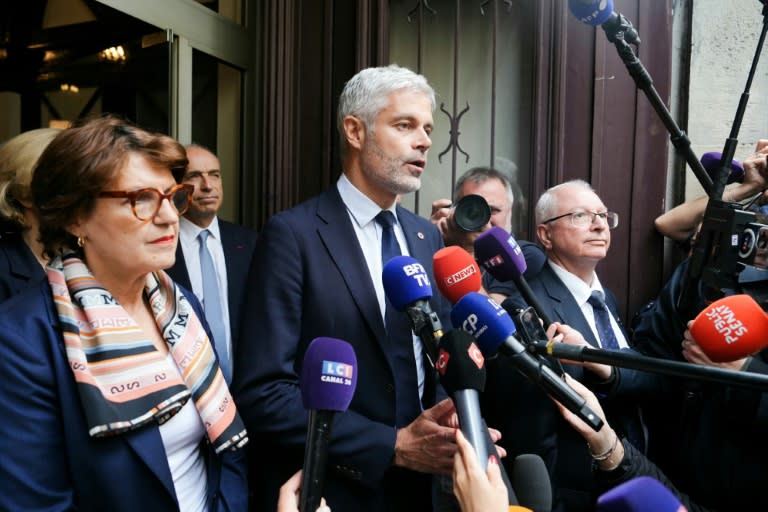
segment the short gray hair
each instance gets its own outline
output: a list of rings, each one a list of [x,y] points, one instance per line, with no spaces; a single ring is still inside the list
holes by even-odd
[[[514,199],[513,186],[510,177],[506,174],[494,168],[488,167],[474,167],[464,172],[455,183],[453,193],[453,197],[454,201],[459,201],[464,185],[468,182],[474,183],[480,185],[491,179],[496,179],[502,182],[505,188],[510,205],[514,204]]]
[[[405,89],[425,94],[430,100],[433,112],[436,103],[434,90],[429,84],[424,76],[416,73],[406,68],[393,64],[388,66],[367,68],[360,71],[346,83],[340,96],[337,114],[337,129],[339,134],[341,157],[345,158],[348,149],[343,124],[344,118],[351,115],[359,119],[366,126],[366,133],[371,133],[375,118],[379,113],[388,106],[388,95],[393,92]]]
[[[589,183],[581,179],[574,179],[549,188],[542,194],[537,202],[535,209],[535,221],[537,225],[541,224],[545,221],[553,217],[557,211],[559,205],[557,197],[557,192],[564,188],[572,186],[578,186],[594,193],[596,192]]]

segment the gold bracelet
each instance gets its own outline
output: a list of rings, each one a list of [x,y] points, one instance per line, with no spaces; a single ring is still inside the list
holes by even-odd
[[[619,438],[617,434],[614,432],[615,437],[614,442],[610,448],[606,451],[600,454],[596,454],[592,453],[589,443],[588,442],[588,446],[592,459],[596,461],[602,461],[608,459],[612,454],[618,445]]]

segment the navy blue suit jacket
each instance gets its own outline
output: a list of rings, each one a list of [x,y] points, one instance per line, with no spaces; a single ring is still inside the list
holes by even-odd
[[[235,397],[250,434],[260,440],[251,445],[255,460],[267,471],[258,478],[255,494],[266,499],[259,510],[273,510],[278,485],[301,466],[307,427],[307,415],[302,403],[299,381],[304,354],[308,345],[314,338],[324,336],[345,340],[353,346],[358,364],[358,379],[354,396],[348,410],[335,416],[324,495],[335,512],[390,510],[394,499],[414,499],[429,495],[429,481],[418,473],[403,471],[405,478],[392,476],[400,471],[391,469],[395,443],[395,383],[385,328],[369,271],[346,208],[336,187],[332,187],[322,194],[271,218],[261,233],[249,278],[248,296],[235,363],[234,381]],[[397,215],[407,241],[410,255],[421,263],[432,278],[432,255],[443,246],[438,229],[426,220],[398,206]],[[432,296],[432,308],[439,314],[444,325],[448,325],[449,304],[442,297]]]
[[[38,285],[45,277],[44,270],[19,233],[13,232],[9,232],[0,234],[0,303],[28,288]]]
[[[251,229],[219,219],[219,224],[227,274],[229,315],[232,341],[232,354],[237,341],[242,309],[245,297],[247,273],[250,267],[257,239],[257,232]],[[176,250],[176,259],[174,265],[166,270],[173,280],[187,289],[192,289],[180,242]]]
[[[75,381],[66,355],[58,318],[47,281],[27,290],[0,305],[0,376],[0,477],[0,510],[65,510],[146,512],[179,510],[171,474],[158,426],[152,424],[125,434],[96,439],[89,437]],[[247,486],[244,450],[215,455],[207,442],[203,441],[208,475],[208,508],[213,511],[245,510],[247,503]],[[185,292],[208,331],[198,302],[191,293]]]
[[[488,365],[488,381],[483,399],[483,411],[489,424],[496,426],[502,433],[502,443],[511,453],[510,460],[520,453],[539,453],[550,470],[553,486],[556,490],[556,503],[565,510],[591,510],[594,506],[596,486],[592,477],[590,457],[583,439],[562,418],[552,403],[540,389],[518,375],[513,365],[502,358]],[[543,308],[545,313],[552,321],[567,324],[580,332],[588,343],[596,348],[600,346],[581,309],[568,289],[548,264],[544,264],[539,273],[528,280],[531,289]],[[623,424],[637,419],[636,402],[629,398],[636,398],[649,390],[639,390],[633,395],[634,387],[625,383],[630,382],[640,386],[646,382],[637,375],[644,372],[622,371],[610,387],[599,387],[591,374],[578,365],[564,365],[570,375],[591,387],[605,400],[603,405],[611,425],[621,433]],[[510,296],[503,304],[506,309],[524,308],[528,306],[518,292]],[[606,304],[622,328],[616,300],[610,290],[605,290]],[[625,386],[617,387],[623,379]]]

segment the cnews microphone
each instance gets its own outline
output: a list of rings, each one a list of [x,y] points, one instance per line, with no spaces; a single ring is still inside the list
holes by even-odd
[[[617,14],[613,11],[613,0],[569,0],[568,5],[571,12],[582,22],[590,25],[603,27],[621,24],[621,16]],[[626,28],[625,39],[629,44],[639,44],[640,40],[638,34],[631,25]]]
[[[524,276],[527,266],[522,250],[514,238],[502,228],[494,226],[477,237],[474,243],[474,248],[476,257],[483,267],[499,281],[513,281],[527,303],[534,308],[539,316],[543,321],[546,329],[552,323],[544,311],[538,300],[528,284]]]
[[[627,481],[601,495],[597,500],[596,512],[643,512],[647,511],[660,512],[685,512],[686,509],[672,492],[660,482],[652,477],[640,476]]]
[[[335,413],[346,411],[353,397],[357,380],[357,362],[353,348],[349,343],[334,338],[318,337],[310,343],[305,354],[300,379],[300,386],[304,408],[309,411],[307,440],[305,448],[302,480],[300,494],[300,511],[314,512],[319,506],[321,501],[333,417]]]
[[[475,258],[462,248],[457,246],[450,246],[438,250],[433,257],[433,268],[436,284],[442,295],[453,304],[469,292],[478,292],[482,285],[481,273]]]
[[[518,501],[523,505],[536,512],[550,512],[552,508],[552,488],[549,473],[544,462],[540,456],[533,454],[521,454],[516,457],[513,463],[512,474],[512,481],[517,493]]]
[[[446,391],[453,400],[456,408],[462,433],[474,448],[483,471],[487,468],[488,459],[491,454],[490,448],[486,442],[485,431],[479,405],[479,393],[484,390],[486,375],[483,356],[474,339],[469,333],[459,330],[451,330],[446,333],[441,340],[439,354],[436,366],[437,370],[440,375],[440,381]]]
[[[443,335],[441,322],[437,314],[431,308],[429,300],[432,296],[432,290],[428,276],[423,266],[415,259],[409,256],[398,256],[391,259],[385,264],[382,277],[385,293],[393,307],[399,311],[407,313],[413,330],[424,342],[432,363],[437,355],[437,343]]]
[[[465,330],[474,336],[483,354],[488,357],[499,351],[510,356],[510,360],[523,375],[538,385],[547,393],[576,415],[597,432],[603,425],[602,419],[587,407],[585,399],[578,394],[554,373],[544,361],[526,351],[526,347],[515,337],[516,327],[506,311],[491,299],[477,292],[472,292],[463,297],[454,307],[451,312],[451,320],[455,328]]]
[[[763,350],[768,344],[768,316],[750,295],[741,294],[724,297],[712,303],[696,317],[690,329],[693,337],[707,356],[714,362],[728,362],[737,360]]]

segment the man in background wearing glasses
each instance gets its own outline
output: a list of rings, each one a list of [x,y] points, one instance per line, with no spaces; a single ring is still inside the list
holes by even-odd
[[[573,180],[550,188],[539,198],[535,210],[538,238],[547,258],[540,272],[527,281],[548,317],[554,322],[547,333],[550,337],[557,335],[556,340],[611,350],[628,349],[628,337],[621,324],[616,301],[612,293],[603,287],[596,273],[597,264],[607,256],[611,240],[611,229],[618,226],[618,214],[609,211],[589,184],[582,180]],[[503,445],[513,459],[517,453],[537,452],[547,464],[554,487],[554,510],[577,511],[593,510],[598,492],[592,473],[592,460],[589,449],[572,428],[561,419],[552,401],[535,385],[517,377],[513,365],[499,361],[488,374],[486,393],[495,395],[484,399],[486,420],[501,430]],[[565,365],[566,372],[590,387],[602,398],[610,396],[611,400],[603,403],[610,423],[620,434],[628,437],[639,450],[644,450],[645,438],[644,429],[635,403],[628,400],[614,400],[613,395],[619,380],[613,367],[592,363],[578,363],[583,366]],[[503,304],[507,311],[528,307],[520,294],[512,294]],[[515,446],[504,445],[504,440],[514,440]]]
[[[214,344],[225,379],[231,384],[232,356],[237,339],[240,314],[244,300],[246,277],[255,248],[257,236],[256,231],[219,219],[217,215],[224,198],[220,160],[210,151],[198,145],[191,145],[186,148],[189,164],[182,176],[175,175],[176,181],[193,185],[194,189],[189,207],[179,223],[179,243],[177,247],[175,264],[165,271],[178,283],[194,292],[203,305],[206,317],[214,337]]]

